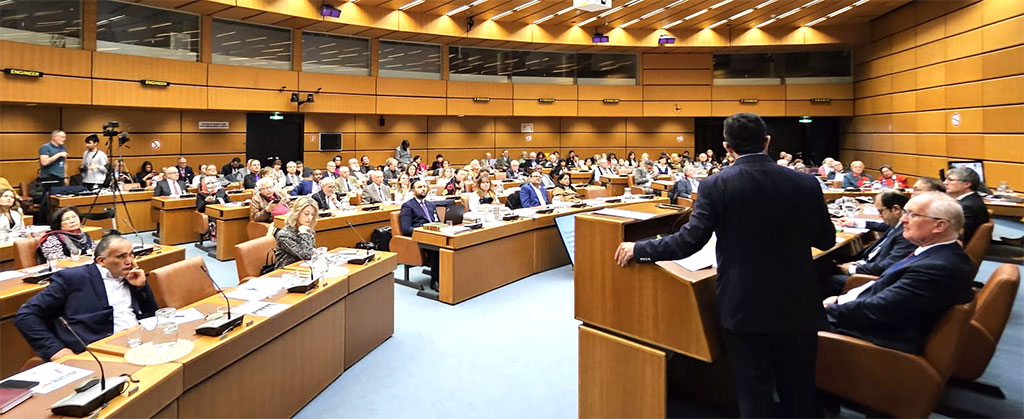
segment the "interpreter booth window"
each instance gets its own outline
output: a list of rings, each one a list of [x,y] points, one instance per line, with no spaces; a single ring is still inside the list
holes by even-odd
[[[191,61],[198,61],[200,44],[200,17],[197,15],[111,0],[100,0],[98,4],[97,37],[97,51],[133,55]]]
[[[378,73],[379,77],[402,78],[409,78],[435,80],[441,80],[441,47],[436,45],[387,41],[380,41],[378,65]]]
[[[511,69],[513,83],[554,84],[564,84],[569,85],[574,84],[576,73],[576,53],[570,53],[535,51],[512,51],[513,57]]]
[[[47,1],[29,0],[0,0],[0,40],[19,42],[63,48],[81,49],[82,8],[80,0],[51,0]]]
[[[448,50],[449,58],[449,79],[455,81],[487,82],[508,83],[511,76],[514,51],[491,49],[450,46]]]
[[[370,43],[368,39],[341,36],[310,32],[302,32],[302,70],[309,72],[366,76],[370,75]]]
[[[852,83],[852,63],[850,51],[838,51],[792,52],[782,54],[784,65],[785,84],[817,84],[840,83]]]
[[[769,53],[752,53],[750,54],[714,54],[713,59],[713,78],[718,79],[756,79],[783,78],[781,60],[776,60],[776,57]]]
[[[292,39],[291,30],[287,29],[230,21],[215,19],[213,23],[212,61],[216,64],[236,65],[271,69],[292,70]]]
[[[584,85],[635,85],[637,76],[637,56],[633,54],[578,53],[576,57],[576,70],[577,84]]]

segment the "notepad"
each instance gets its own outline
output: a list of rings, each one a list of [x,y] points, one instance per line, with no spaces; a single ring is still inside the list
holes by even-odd
[[[628,218],[638,220],[645,220],[650,219],[656,216],[656,214],[644,212],[625,210],[614,208],[607,208],[594,212],[594,214],[598,215],[615,216],[613,217]]]
[[[702,249],[688,257],[678,260],[672,261],[683,268],[693,272],[712,267],[717,267],[717,251],[716,253],[717,237],[714,233]]]
[[[52,362],[48,362],[22,372],[10,377],[9,379],[40,382],[40,384],[32,388],[33,392],[41,394],[47,394],[67,385],[78,381],[93,374],[93,371],[83,369]]]

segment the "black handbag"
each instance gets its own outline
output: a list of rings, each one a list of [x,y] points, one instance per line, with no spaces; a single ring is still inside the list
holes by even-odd
[[[260,276],[266,275],[275,270],[275,264],[274,249],[269,249],[265,258],[265,263],[260,269]]]

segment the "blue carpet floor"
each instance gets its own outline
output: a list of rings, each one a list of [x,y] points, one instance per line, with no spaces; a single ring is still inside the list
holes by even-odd
[[[454,306],[417,297],[413,289],[396,284],[395,335],[345,373],[298,413],[299,418],[576,418],[577,414],[577,322],[574,318],[572,270],[567,266],[535,275]],[[1018,294],[1010,322],[990,366],[980,381],[1001,386],[1007,396],[1004,401],[953,388],[947,391],[941,404],[964,408],[986,417],[1024,417],[1024,292],[1023,288]],[[232,286],[238,282],[234,262],[218,262],[188,244],[187,257],[203,255],[219,285]],[[1011,237],[1019,237],[1024,228],[1018,223],[1000,223],[1000,231]],[[977,277],[983,282],[999,264],[984,261]],[[863,417],[860,413],[844,409],[842,417]],[[414,269],[412,279],[423,281],[427,278]]]

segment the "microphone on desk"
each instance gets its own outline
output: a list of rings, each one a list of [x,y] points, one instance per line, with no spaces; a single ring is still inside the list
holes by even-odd
[[[63,327],[67,328],[74,337],[82,344],[85,349],[96,361],[100,370],[100,378],[91,380],[75,389],[74,393],[50,406],[51,412],[55,415],[61,416],[84,417],[89,415],[123,392],[123,386],[128,377],[119,376],[111,379],[106,379],[102,363],[70,326],[62,315],[59,319]]]
[[[367,242],[354,226],[347,220],[345,220],[348,226],[356,233],[360,240],[355,247],[358,249],[364,249],[367,253],[362,257],[357,257],[348,260],[348,263],[360,265],[363,265],[374,259],[375,253],[373,252],[375,249],[375,244],[371,242]]]
[[[231,316],[230,302],[227,296],[212,277],[205,265],[200,265],[200,269],[204,272],[215,288],[223,297],[225,301],[227,309],[226,316],[205,322],[196,327],[195,333],[200,335],[217,337],[222,335],[228,331],[237,327],[242,323],[245,315],[240,315],[236,317]]]
[[[127,223],[130,229],[139,237],[142,244],[138,247],[133,246],[132,252],[135,257],[139,257],[144,256],[150,254],[154,251],[155,247],[151,245],[146,245],[144,237],[134,226],[133,223]]]

